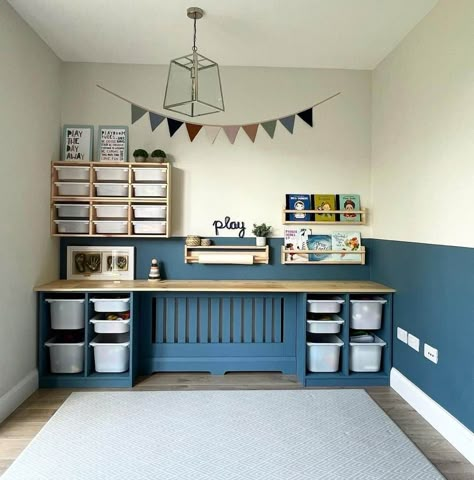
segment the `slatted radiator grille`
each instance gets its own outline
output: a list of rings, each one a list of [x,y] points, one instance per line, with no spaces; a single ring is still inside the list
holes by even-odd
[[[152,303],[152,337],[157,344],[220,344],[224,343],[245,344],[284,343],[284,306],[285,298],[276,296],[263,297],[202,297],[174,297],[154,297]]]

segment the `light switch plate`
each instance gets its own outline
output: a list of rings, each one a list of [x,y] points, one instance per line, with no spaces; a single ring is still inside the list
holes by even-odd
[[[419,352],[420,343],[419,338],[411,334],[408,334],[408,345],[416,351]]]
[[[438,363],[438,350],[430,345],[425,343],[424,346],[424,356],[431,361],[436,364]]]
[[[397,338],[401,341],[405,343],[408,343],[408,336],[407,331],[399,327],[397,327]]]

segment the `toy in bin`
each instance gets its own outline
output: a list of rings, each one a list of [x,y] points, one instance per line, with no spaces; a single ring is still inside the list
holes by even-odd
[[[119,314],[113,313],[109,313],[105,315],[105,319],[108,320],[126,320],[130,318],[130,312],[128,311],[126,312],[122,312]]]
[[[357,331],[352,331],[351,333],[350,340],[351,342],[360,343],[374,343],[375,339],[374,335],[365,331],[361,331],[359,330]]]

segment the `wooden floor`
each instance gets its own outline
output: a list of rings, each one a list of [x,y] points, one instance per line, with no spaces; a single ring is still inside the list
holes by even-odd
[[[366,391],[443,474],[449,480],[474,480],[474,467],[396,393],[390,387],[369,387]],[[14,460],[74,390],[70,389],[43,389],[37,391],[8,418],[0,426],[0,475]],[[140,380],[132,390],[205,390],[270,389],[296,389],[301,388],[295,377],[272,373],[264,373],[228,374],[224,376],[213,376],[206,374],[157,374]]]

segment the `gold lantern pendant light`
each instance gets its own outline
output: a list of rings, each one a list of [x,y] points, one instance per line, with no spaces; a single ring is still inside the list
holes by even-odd
[[[196,45],[196,22],[204,16],[203,9],[196,7],[187,8],[187,16],[194,21],[194,36],[192,53],[172,60],[170,63],[163,107],[168,110],[193,117],[203,115],[225,111],[218,64],[198,53]]]

